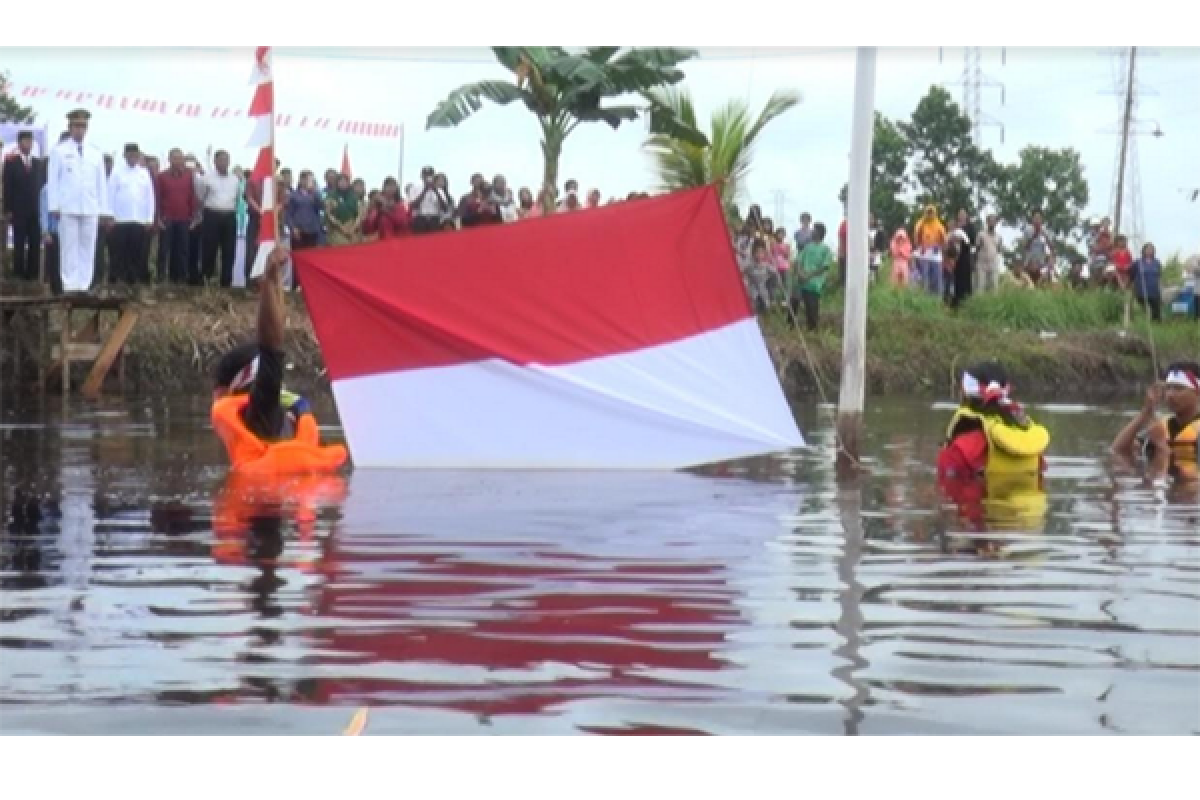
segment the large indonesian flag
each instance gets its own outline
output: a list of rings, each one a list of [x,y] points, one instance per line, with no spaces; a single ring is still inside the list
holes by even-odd
[[[294,257],[333,387],[352,456],[358,467],[544,468],[676,468],[787,449],[803,444],[746,297],[715,190],[709,188],[506,225],[389,240],[365,245],[297,251]]]

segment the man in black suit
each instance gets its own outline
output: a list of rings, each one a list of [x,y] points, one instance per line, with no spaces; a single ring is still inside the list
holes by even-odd
[[[38,214],[39,189],[38,174],[32,153],[33,137],[31,131],[23,131],[18,134],[18,149],[5,160],[2,170],[4,211],[5,222],[12,225],[14,250],[13,261],[15,277],[19,280],[33,281],[38,279],[41,235]]]

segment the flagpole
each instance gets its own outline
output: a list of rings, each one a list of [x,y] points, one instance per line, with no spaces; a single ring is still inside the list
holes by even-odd
[[[397,189],[401,197],[404,197],[403,190],[404,186],[403,177],[404,153],[405,139],[405,130],[402,123],[400,126],[398,161],[397,184]]]
[[[274,95],[272,93],[272,101],[270,131],[270,171],[272,208],[275,231],[274,231],[276,246],[283,245],[282,226],[282,215],[278,213],[278,187],[276,178],[277,174],[276,164],[277,160],[276,147],[276,112],[273,101]],[[272,91],[274,93],[274,55],[272,52],[270,60]]]
[[[839,475],[853,476],[859,466],[859,444],[864,406],[868,263],[868,217],[870,201],[870,174],[873,131],[876,60],[876,50],[872,47],[858,47],[857,51],[847,211],[847,247],[842,370],[837,423],[838,450],[835,458]]]

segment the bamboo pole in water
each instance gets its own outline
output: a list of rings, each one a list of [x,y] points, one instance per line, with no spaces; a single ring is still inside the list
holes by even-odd
[[[865,390],[865,348],[868,277],[868,219],[871,155],[873,134],[876,48],[859,47],[857,53],[847,212],[847,246],[842,368],[837,427],[839,444],[837,458],[838,474],[853,473],[859,464],[859,446]]]

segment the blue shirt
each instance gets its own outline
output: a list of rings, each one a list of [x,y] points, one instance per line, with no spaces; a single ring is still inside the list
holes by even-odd
[[[58,218],[49,218],[48,207],[48,194],[47,187],[43,186],[39,194],[39,208],[38,206],[40,228],[43,235],[48,234],[57,234],[58,230]]]
[[[318,192],[309,192],[298,190],[292,192],[288,200],[286,219],[291,228],[295,231],[307,234],[318,234],[321,229],[321,199]]]
[[[1143,257],[1134,262],[1132,266],[1132,275],[1135,296],[1141,298],[1155,297],[1161,294],[1160,282],[1163,266],[1157,258],[1152,258],[1148,260]]]

